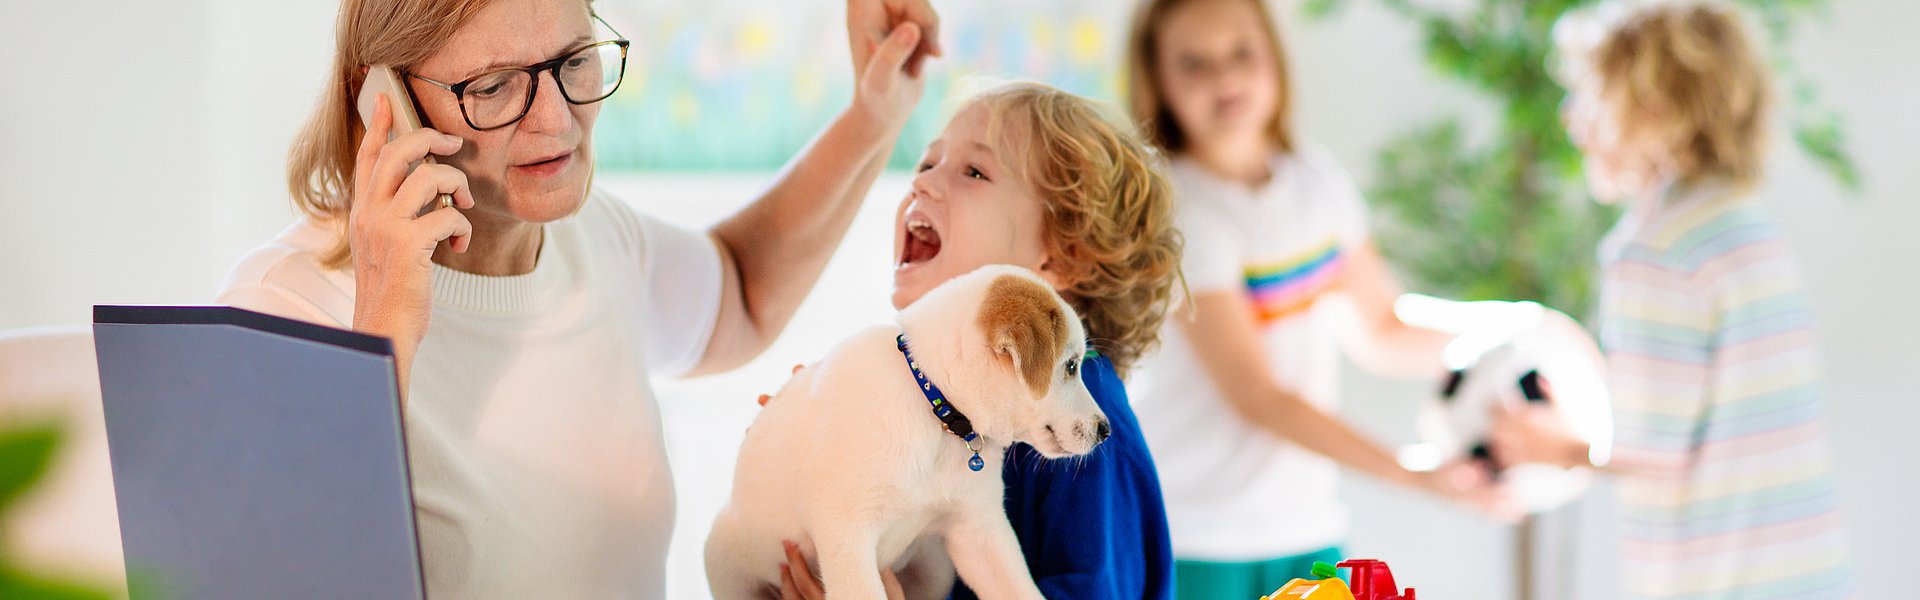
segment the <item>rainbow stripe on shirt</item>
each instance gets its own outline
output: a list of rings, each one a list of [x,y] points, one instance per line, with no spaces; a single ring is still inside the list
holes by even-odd
[[[1284,260],[1246,266],[1244,270],[1248,289],[1262,324],[1270,325],[1305,313],[1322,294],[1332,287],[1335,279],[1344,263],[1340,242],[1337,237],[1315,246],[1311,250]]]
[[[1616,419],[1615,465],[1628,470],[1619,485],[1627,598],[1672,600],[1838,600],[1857,597],[1859,585],[1847,551],[1825,432],[1812,320],[1797,266],[1777,229],[1738,199],[1701,199],[1666,208],[1604,264],[1601,337],[1607,353]]]

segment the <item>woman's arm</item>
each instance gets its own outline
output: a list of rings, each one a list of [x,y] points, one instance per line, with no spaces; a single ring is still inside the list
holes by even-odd
[[[1368,241],[1347,249],[1344,266],[1336,288],[1351,302],[1358,325],[1351,335],[1344,336],[1344,347],[1349,357],[1366,370],[1378,374],[1411,377],[1436,377],[1443,371],[1442,351],[1458,334],[1411,325],[1400,319],[1394,310],[1395,302],[1405,292],[1375,246]]]
[[[1270,374],[1269,362],[1259,341],[1254,307],[1245,294],[1233,291],[1210,291],[1194,295],[1191,307],[1177,317],[1199,360],[1221,394],[1242,417],[1276,435],[1351,468],[1381,479],[1457,499],[1471,499],[1436,472],[1417,472],[1402,468],[1391,452],[1359,433],[1335,416],[1326,413],[1296,393],[1279,385]]]
[[[901,24],[873,54],[859,80],[854,102],[802,151],[761,198],[711,230],[722,257],[722,290],[720,314],[702,359],[689,375],[716,373],[739,367],[768,347],[786,325],[817,280],[858,211],[873,182],[885,164],[909,113],[919,99],[924,79],[906,74],[903,66],[920,42],[920,28],[910,22]]]

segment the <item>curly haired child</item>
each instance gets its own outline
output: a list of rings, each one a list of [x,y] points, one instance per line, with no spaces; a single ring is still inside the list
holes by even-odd
[[[1031,574],[1043,594],[1051,600],[1167,600],[1172,595],[1172,557],[1157,473],[1120,380],[1135,360],[1155,346],[1178,273],[1181,241],[1173,226],[1173,198],[1158,157],[1123,120],[1107,115],[1096,103],[1044,85],[1007,82],[966,98],[920,160],[911,190],[896,212],[893,305],[903,308],[946,280],[989,264],[1012,264],[1039,272],[1080,315],[1099,356],[1084,363],[1082,378],[1112,425],[1112,435],[1086,458],[1048,462],[1030,447],[1017,443],[1004,459],[1005,509],[1020,541]],[[823,598],[797,550],[789,546],[789,569],[782,586],[783,598]],[[963,583],[955,585],[953,600],[975,600]]]
[[[1805,289],[1792,251],[1751,194],[1761,176],[1771,98],[1768,71],[1734,12],[1705,2],[1610,2],[1562,18],[1555,30],[1570,94],[1564,109],[1569,133],[1583,153],[1588,185],[1598,200],[1625,204],[1626,213],[1602,243],[1601,341],[1607,356],[1616,427],[1610,470],[1619,473],[1626,597],[1702,599],[1842,599],[1857,595],[1857,582],[1847,553],[1823,422],[1815,340]],[[1507,415],[1495,428],[1494,452],[1512,459],[1588,465],[1586,449],[1551,415],[1529,411]]]

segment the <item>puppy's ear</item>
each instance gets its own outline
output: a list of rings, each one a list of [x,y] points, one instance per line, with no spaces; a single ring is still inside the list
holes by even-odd
[[[995,352],[1010,361],[1012,369],[1021,376],[1035,398],[1043,398],[1049,392],[1055,359],[1068,334],[1066,318],[1053,292],[1035,280],[1005,273],[995,278],[989,286],[978,317],[978,323]]]

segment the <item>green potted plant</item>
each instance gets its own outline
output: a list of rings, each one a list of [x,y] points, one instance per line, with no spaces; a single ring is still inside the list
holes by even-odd
[[[0,431],[0,516],[6,515],[46,472],[59,446],[61,429],[55,424],[17,426]],[[26,571],[14,562],[8,549],[0,545],[0,598],[11,600],[107,600],[113,596],[105,591],[83,584],[40,575]]]
[[[1497,107],[1498,120],[1484,143],[1471,142],[1458,117],[1447,115],[1391,138],[1380,150],[1369,199],[1378,217],[1381,249],[1417,290],[1459,300],[1500,299],[1537,301],[1576,316],[1589,315],[1594,294],[1597,240],[1615,221],[1617,213],[1588,199],[1577,152],[1567,139],[1558,114],[1565,92],[1548,72],[1554,61],[1551,31],[1559,17],[1594,0],[1468,0],[1443,8],[1412,0],[1372,0],[1421,26],[1424,58],[1433,70],[1486,95]],[[1797,145],[1848,191],[1859,191],[1860,176],[1845,149],[1843,127],[1837,114],[1819,105],[1814,86],[1796,70],[1784,48],[1795,24],[1827,7],[1830,0],[1739,0],[1760,22],[1773,43],[1775,67],[1786,87]],[[1308,0],[1303,8],[1310,18],[1328,18],[1355,0]]]

